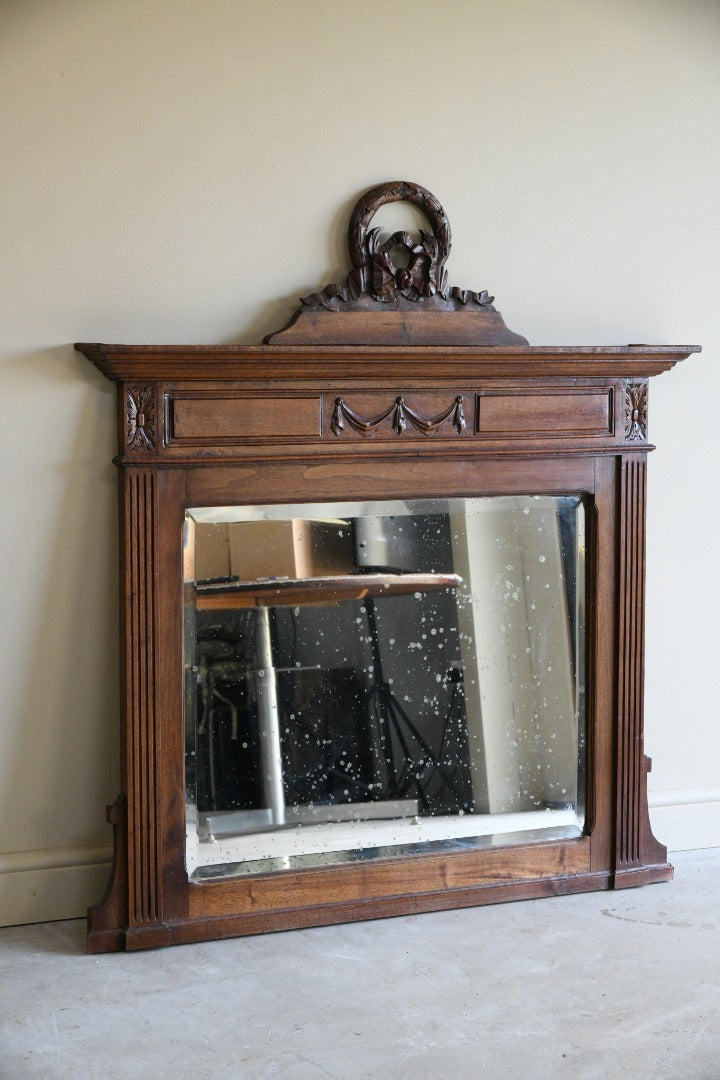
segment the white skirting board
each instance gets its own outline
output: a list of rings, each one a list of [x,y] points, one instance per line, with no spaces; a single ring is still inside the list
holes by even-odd
[[[648,798],[651,826],[654,836],[671,851],[677,851],[720,847],[720,787],[649,791]]]
[[[8,926],[26,923],[85,917],[87,907],[101,899],[110,874],[112,851],[108,844],[41,851],[0,854],[0,925]],[[649,792],[651,826],[655,836],[672,851],[720,847],[720,787]]]
[[[87,907],[98,902],[102,896],[110,875],[113,849],[108,845],[89,846],[0,854],[0,925],[6,926],[81,917],[85,915]]]

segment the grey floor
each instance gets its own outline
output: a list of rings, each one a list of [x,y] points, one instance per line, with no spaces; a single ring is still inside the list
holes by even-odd
[[[201,944],[130,955],[86,956],[81,921],[43,924],[0,930],[0,1076],[9,1080],[26,1077],[124,1078],[217,1078],[305,1080],[474,1080],[478,1078],[720,1080],[720,850],[676,854],[674,882],[635,890],[559,898]]]

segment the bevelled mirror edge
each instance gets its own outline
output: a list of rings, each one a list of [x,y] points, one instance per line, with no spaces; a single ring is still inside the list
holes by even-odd
[[[186,699],[188,787],[188,873],[197,880],[461,847],[465,845],[510,843],[522,831],[527,841],[582,834],[585,725],[585,506],[580,496],[532,496],[200,508],[185,512],[186,674],[194,686]],[[526,714],[525,724],[512,727],[514,714]]]

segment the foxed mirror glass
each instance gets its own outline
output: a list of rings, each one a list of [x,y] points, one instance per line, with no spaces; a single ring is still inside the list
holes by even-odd
[[[328,863],[579,836],[584,826],[585,745],[586,503],[580,495],[525,495],[495,497],[188,508],[184,526],[185,606],[186,870],[193,882]]]

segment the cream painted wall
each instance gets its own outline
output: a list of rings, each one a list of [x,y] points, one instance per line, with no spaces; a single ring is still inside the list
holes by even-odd
[[[651,436],[660,446],[651,463],[646,742],[656,764],[651,779],[655,832],[673,848],[720,844],[720,733],[715,676],[718,664],[717,467],[720,209],[720,6],[713,0],[456,0],[455,4],[305,0],[4,0],[0,7],[0,313],[3,619],[0,634],[0,922],[76,915],[97,895],[105,875],[109,835],[102,809],[117,793],[116,565],[113,389],[70,345],[76,340],[151,342],[256,342],[288,317],[296,297],[344,274],[346,216],[362,189],[388,178],[409,178],[430,187],[445,203],[456,237],[449,268],[453,284],[492,290],[509,325],[537,344],[702,343],[706,351],[652,384]]]

